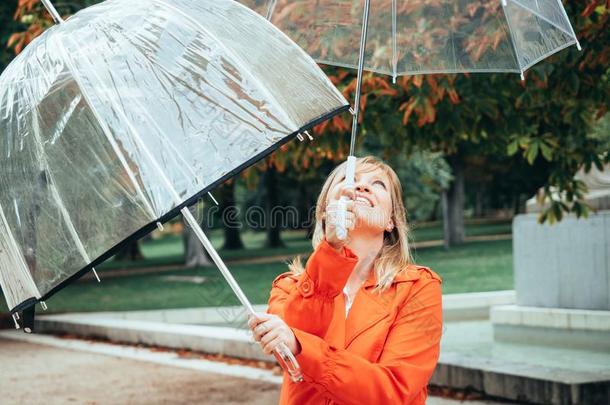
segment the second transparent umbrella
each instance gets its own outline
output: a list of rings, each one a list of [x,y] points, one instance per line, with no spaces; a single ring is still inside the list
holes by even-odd
[[[397,76],[438,73],[492,72],[511,72],[523,75],[524,71],[543,59],[571,45],[580,46],[560,0],[295,0],[238,0],[254,9],[283,31],[320,63],[358,69],[358,73],[346,181],[353,182],[355,142],[359,117],[362,71],[366,70],[391,75],[395,81]]]

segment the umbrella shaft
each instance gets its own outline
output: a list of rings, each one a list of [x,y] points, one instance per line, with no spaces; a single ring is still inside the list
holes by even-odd
[[[59,14],[51,2],[51,0],[41,0],[42,3],[47,10],[50,14],[55,22],[55,23],[60,24],[64,22],[64,21]]]
[[[242,290],[226,266],[224,262],[220,257],[216,250],[201,228],[199,224],[193,216],[187,206],[181,210],[181,212],[184,218],[193,230],[198,238],[201,242],[206,250],[210,255],[212,259],[219,269],[222,274],[237,297],[250,314],[255,314],[254,309]]]
[[[358,65],[357,78],[357,82],[355,100],[354,111],[350,144],[350,155],[354,156],[355,142],[357,134],[359,115],[362,79],[364,64],[366,44],[368,27],[368,22],[370,7],[370,0],[365,0],[363,15]]]

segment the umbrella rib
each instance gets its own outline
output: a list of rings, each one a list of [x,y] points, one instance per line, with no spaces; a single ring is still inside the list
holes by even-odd
[[[576,45],[579,51],[581,50],[581,46],[579,41],[575,33],[572,25],[566,12],[564,7],[560,0],[557,0],[558,5],[560,9],[561,9],[565,19],[567,21],[575,41],[576,41]]]
[[[233,52],[229,47],[225,46],[223,42],[213,33],[192,17],[177,7],[162,0],[152,0],[155,2],[159,3],[181,15],[189,22],[205,32],[215,40],[217,44],[225,50],[228,56],[232,58],[234,62],[242,68],[242,69],[256,85],[259,89],[274,105],[278,107],[279,112],[282,114],[284,119],[291,125],[293,130],[298,129],[298,125],[288,116],[282,106],[265,87],[260,82],[256,76],[248,69],[240,57]]]
[[[511,0],[512,2],[520,7],[525,10],[533,14],[537,17],[541,19],[559,30],[570,37],[576,38],[574,32],[570,32],[566,31],[563,27],[561,27],[536,11],[529,7],[521,3],[517,0]],[[571,25],[568,19],[568,23],[571,27]]]
[[[92,102],[83,85],[75,67],[69,57],[62,43],[57,39],[55,43],[61,54],[62,58],[75,81],[89,107],[103,132],[117,156],[128,176],[132,182],[136,191],[140,195],[145,206],[151,216],[151,220],[155,220],[157,216],[154,210],[137,181],[134,174],[129,167],[124,155],[113,136],[110,130],[102,119],[97,109]]]
[[[524,79],[523,74],[523,69],[521,66],[520,58],[517,47],[516,48],[515,41],[515,36],[514,36],[510,20],[508,13],[508,8],[503,5],[503,2],[502,4],[503,10],[505,14],[507,24],[509,31],[510,41],[514,51],[515,57],[521,76],[522,80]]]

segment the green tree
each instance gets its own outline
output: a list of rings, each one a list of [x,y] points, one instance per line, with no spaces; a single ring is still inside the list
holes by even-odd
[[[21,28],[21,24],[13,19],[14,14],[17,6],[17,0],[6,0],[0,3],[0,44],[2,44],[0,47],[0,72],[2,72],[14,57],[14,52],[8,49],[8,45],[9,39],[13,33]]]

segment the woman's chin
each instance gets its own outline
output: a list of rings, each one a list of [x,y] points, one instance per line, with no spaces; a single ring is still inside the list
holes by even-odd
[[[382,237],[385,229],[377,224],[359,223],[351,232],[351,237],[358,236],[364,236],[369,237],[373,236],[373,237],[378,235]]]

